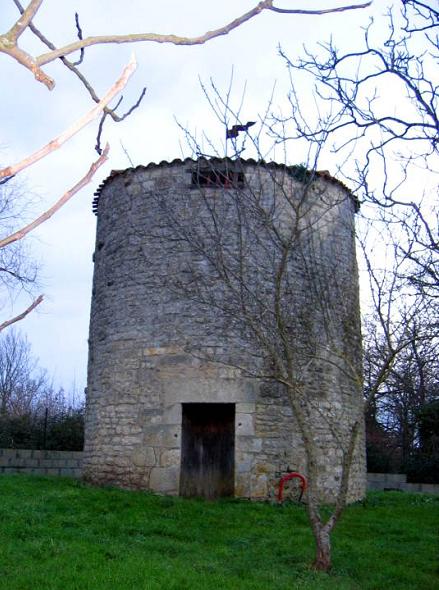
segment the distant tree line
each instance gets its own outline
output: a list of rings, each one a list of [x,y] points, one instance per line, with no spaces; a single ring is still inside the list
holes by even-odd
[[[69,397],[62,388],[56,389],[45,370],[41,369],[31,353],[31,347],[25,337],[15,330],[9,330],[0,339],[0,448],[15,448],[82,451],[83,445],[83,429],[84,407],[82,400],[76,400],[73,392]]]
[[[383,387],[369,406],[366,415],[368,472],[399,472],[406,473],[410,482],[439,483],[439,344],[436,339],[420,340],[413,338],[410,345],[399,356],[392,368]],[[367,392],[368,380],[379,362],[381,351],[380,343],[369,333],[365,340],[366,347],[365,360],[365,383]]]

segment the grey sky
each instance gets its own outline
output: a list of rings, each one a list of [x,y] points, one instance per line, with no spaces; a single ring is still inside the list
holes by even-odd
[[[42,262],[41,281],[46,300],[39,310],[20,324],[19,328],[29,336],[34,353],[59,383],[68,388],[74,379],[81,390],[86,382],[87,340],[95,225],[91,204],[93,192],[110,170],[129,167],[129,163],[121,147],[121,140],[136,165],[181,156],[180,142],[183,138],[173,117],[191,129],[218,139],[223,137],[224,131],[210,111],[199,86],[198,76],[207,82],[211,76],[220,88],[227,88],[233,65],[236,95],[247,82],[246,100],[242,117],[255,120],[264,107],[277,80],[275,105],[283,101],[287,84],[285,66],[277,55],[277,47],[280,43],[287,54],[298,55],[304,43],[310,46],[333,36],[339,46],[353,44],[371,15],[379,16],[386,6],[377,0],[371,9],[317,17],[271,14],[263,14],[226,36],[199,47],[177,47],[151,44],[92,47],[87,50],[83,69],[100,93],[108,88],[119,75],[131,52],[135,52],[139,66],[124,94],[127,106],[136,98],[142,86],[148,86],[147,94],[140,109],[123,124],[109,124],[104,135],[111,145],[110,161],[96,176],[92,183],[52,219],[36,231],[30,242],[34,255]],[[45,0],[35,23],[57,46],[75,39],[74,12],[78,11],[84,34],[143,32],[199,34],[223,24],[252,7],[256,3],[248,0],[224,0],[220,2],[163,0],[159,3],[131,0],[122,3],[116,0],[94,1]],[[91,107],[91,102],[80,84],[59,64],[50,64],[46,69],[56,80],[56,87],[52,93],[32,78],[31,74],[6,56],[0,55],[3,82],[0,97],[3,116],[0,140],[3,162],[11,163],[43,145]],[[29,190],[40,198],[36,211],[46,208],[83,175],[96,155],[94,149],[97,123],[87,128],[60,150],[23,174]],[[0,23],[3,31],[10,27],[18,12],[11,0],[0,0]],[[316,2],[284,0],[284,7],[326,7],[344,2]],[[20,297],[12,308],[4,307],[1,314],[4,319],[26,306],[28,299]],[[29,35],[21,41],[24,48],[40,47]],[[301,161],[300,153],[289,153],[290,163]]]

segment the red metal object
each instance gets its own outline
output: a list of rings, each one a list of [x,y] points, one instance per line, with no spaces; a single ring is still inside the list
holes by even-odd
[[[300,488],[301,490],[299,498],[299,502],[300,502],[305,491],[307,486],[306,478],[301,474],[297,472],[291,472],[281,477],[279,484],[278,497],[278,501],[281,502],[283,501],[283,497],[284,483],[294,478],[298,478],[300,481]]]

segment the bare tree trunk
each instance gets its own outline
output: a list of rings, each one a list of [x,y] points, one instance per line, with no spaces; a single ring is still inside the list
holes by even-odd
[[[319,571],[329,571],[331,567],[331,550],[330,535],[338,517],[338,511],[333,516],[330,522],[323,524],[319,509],[319,503],[317,485],[317,481],[318,475],[317,471],[316,452],[314,441],[309,430],[306,426],[306,421],[305,414],[290,388],[289,393],[291,406],[298,422],[304,443],[308,481],[309,486],[308,491],[308,502],[307,509],[316,548],[316,553],[313,568]]]
[[[314,535],[316,546],[316,555],[313,564],[313,568],[318,571],[324,571],[326,572],[330,570],[332,566],[331,559],[331,549],[330,534],[326,527],[317,526],[314,530]]]

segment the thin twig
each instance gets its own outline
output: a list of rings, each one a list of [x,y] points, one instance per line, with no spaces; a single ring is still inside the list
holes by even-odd
[[[75,22],[77,30],[78,39],[82,41],[83,37],[82,29],[79,23],[79,16],[77,12],[75,12]],[[80,52],[80,56],[78,60],[72,63],[73,66],[77,66],[81,64],[82,63],[84,58],[85,52],[84,48],[81,48]]]

